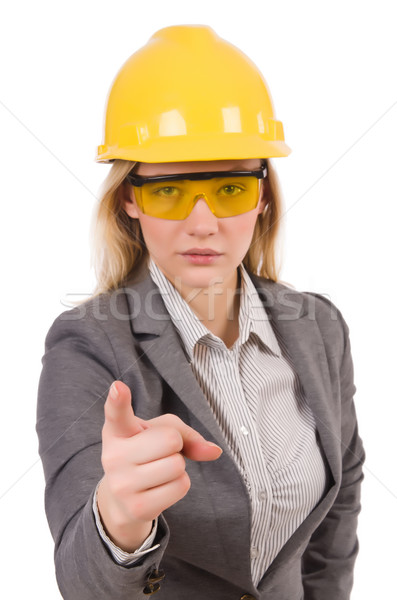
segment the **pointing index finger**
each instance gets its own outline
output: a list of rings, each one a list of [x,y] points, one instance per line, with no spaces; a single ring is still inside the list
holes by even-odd
[[[105,417],[104,430],[104,434],[116,437],[131,437],[142,431],[146,428],[143,424],[141,419],[135,416],[131,403],[131,392],[127,385],[120,381],[114,381],[110,387],[108,396],[104,406]]]

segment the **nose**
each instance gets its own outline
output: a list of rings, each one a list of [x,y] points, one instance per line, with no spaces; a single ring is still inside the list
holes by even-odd
[[[218,231],[218,219],[212,212],[204,196],[202,196],[197,199],[191,212],[185,220],[188,234],[203,237],[214,234]]]

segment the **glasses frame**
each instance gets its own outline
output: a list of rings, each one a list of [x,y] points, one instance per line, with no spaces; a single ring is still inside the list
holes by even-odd
[[[267,164],[265,160],[259,169],[251,171],[219,171],[203,172],[185,173],[154,176],[149,176],[147,177],[138,175],[132,172],[126,176],[126,180],[135,187],[142,187],[145,183],[156,182],[162,182],[182,180],[206,180],[219,177],[232,177],[253,176],[259,179],[267,178]]]

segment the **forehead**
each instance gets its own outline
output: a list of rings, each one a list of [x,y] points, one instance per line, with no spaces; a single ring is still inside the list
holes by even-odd
[[[261,163],[261,159],[240,159],[236,160],[197,161],[159,163],[140,163],[135,170],[138,175],[149,176],[175,174],[183,173],[202,172],[220,171],[243,170],[254,170],[260,168]]]

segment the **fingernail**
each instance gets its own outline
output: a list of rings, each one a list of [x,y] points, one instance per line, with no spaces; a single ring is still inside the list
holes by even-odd
[[[110,394],[113,399],[117,399],[119,395],[119,393],[115,384],[115,382],[113,382],[110,388]]]

